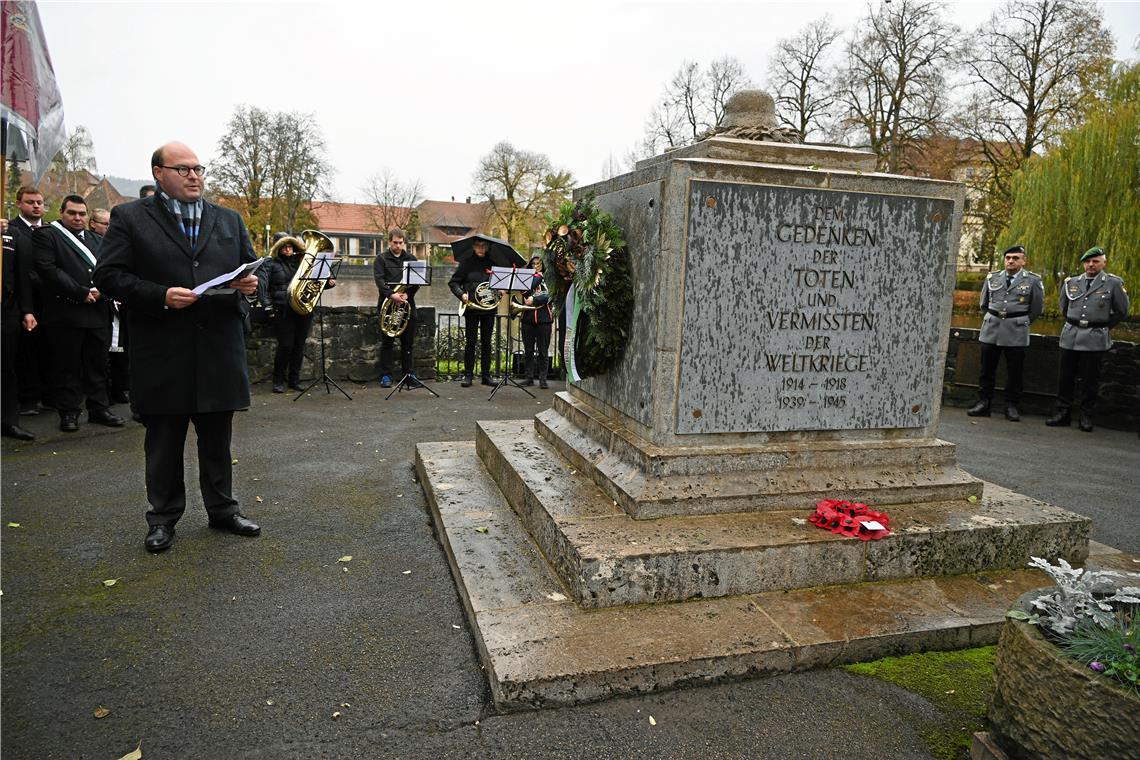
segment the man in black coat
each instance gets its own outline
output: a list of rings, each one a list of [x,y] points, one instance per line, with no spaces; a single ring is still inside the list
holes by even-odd
[[[35,264],[43,293],[42,312],[39,317],[51,357],[51,375],[52,397],[59,413],[61,432],[78,431],[81,408],[85,400],[89,422],[115,427],[122,427],[126,421],[109,410],[107,356],[111,335],[110,304],[93,284],[92,275],[100,252],[101,238],[86,229],[87,209],[85,201],[78,195],[69,195],[61,202],[61,219],[32,235]]]
[[[145,448],[149,530],[144,546],[153,553],[172,546],[175,525],[185,509],[183,459],[187,427],[192,421],[196,430],[202,496],[211,527],[246,536],[258,535],[260,527],[243,516],[232,494],[231,440],[233,411],[249,406],[249,387],[243,327],[243,298],[235,291],[197,295],[192,288],[255,260],[248,233],[239,214],[202,200],[205,170],[192,150],[182,143],[168,143],[153,153],[150,164],[159,188],[157,195],[115,207],[94,280],[102,292],[125,305],[130,332],[129,361],[132,405],[146,426]],[[250,296],[257,289],[257,277],[251,274],[223,285]]]
[[[3,436],[26,441],[35,439],[33,434],[19,425],[18,383],[16,369],[16,348],[21,327],[34,330],[36,323],[30,304],[30,293],[21,285],[23,280],[16,260],[15,239],[9,235],[6,222],[0,221],[4,226],[2,233],[3,246],[2,257],[2,295],[0,299],[0,309],[2,320],[2,337],[0,341],[0,373],[0,392],[2,399],[0,410],[0,426]]]
[[[17,206],[20,212],[9,222],[8,233],[13,239],[16,255],[16,267],[20,290],[28,299],[27,310],[23,316],[24,329],[20,331],[16,346],[16,372],[18,379],[19,415],[37,415],[41,410],[41,401],[47,403],[51,401],[46,385],[50,371],[50,358],[42,339],[43,330],[35,328],[36,318],[42,308],[42,295],[34,264],[34,253],[31,242],[32,234],[43,226],[44,202],[42,193],[33,186],[22,186],[17,193]]]
[[[407,249],[406,234],[403,229],[395,227],[388,231],[389,244],[387,249],[374,259],[374,280],[378,289],[378,311],[383,308],[384,301],[391,299],[394,303],[410,305],[410,321],[399,337],[401,348],[401,369],[415,388],[419,381],[414,372],[413,349],[415,329],[415,295],[418,290],[418,285],[407,286],[402,292],[397,293],[393,284],[401,282],[404,271],[404,262],[414,262],[418,260]],[[380,365],[381,387],[391,387],[394,370],[393,348],[396,339],[381,331]]]

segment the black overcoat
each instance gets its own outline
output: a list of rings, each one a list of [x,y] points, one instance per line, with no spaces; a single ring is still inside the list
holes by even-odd
[[[169,287],[191,288],[256,259],[243,221],[236,212],[205,202],[198,241],[194,250],[171,213],[156,196],[114,207],[95,274],[95,283],[101,292],[125,304],[130,333],[129,358],[132,405],[140,414],[186,414],[235,410],[249,406],[249,387],[244,338],[242,296],[236,291],[220,295],[203,295],[195,304],[179,310],[165,307],[165,294]]]
[[[64,233],[50,225],[35,231],[31,236],[35,266],[42,289],[43,303],[37,319],[48,327],[57,325],[80,328],[99,328],[110,324],[109,302],[104,298],[92,303],[85,302],[93,282],[92,277],[93,267],[67,240]],[[101,238],[94,233],[85,230],[83,242],[96,260],[100,255]]]

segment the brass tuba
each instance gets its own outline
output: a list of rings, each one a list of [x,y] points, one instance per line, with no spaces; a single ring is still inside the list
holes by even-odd
[[[387,336],[393,338],[400,336],[407,328],[411,320],[412,310],[410,302],[399,303],[388,297],[382,304],[379,315],[380,329]],[[398,284],[392,288],[392,294],[404,293],[408,287],[403,284]]]
[[[491,289],[489,282],[481,282],[476,286],[473,297],[469,297],[467,302],[461,302],[458,313],[461,317],[467,309],[471,309],[483,311],[497,311],[500,299],[500,295]]]
[[[316,230],[305,230],[299,235],[304,247],[299,253],[303,257],[288,287],[289,305],[298,314],[304,316],[312,314],[323,290],[327,283],[327,279],[308,279],[316,264],[318,254],[334,251],[334,245],[329,237]]]

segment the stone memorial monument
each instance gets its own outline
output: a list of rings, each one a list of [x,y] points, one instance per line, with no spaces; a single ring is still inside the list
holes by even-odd
[[[497,706],[509,708],[564,704],[715,679],[798,669],[921,649],[969,646],[993,641],[1009,601],[1039,581],[1022,569],[1031,555],[1082,561],[1088,553],[1088,519],[974,479],[956,465],[955,446],[936,437],[963,197],[958,183],[876,173],[874,155],[846,148],[793,144],[776,125],[770,96],[746,91],[730,100],[725,126],[697,143],[639,163],[635,171],[575,192],[592,195],[625,232],[636,290],[629,344],[616,370],[572,384],[532,420],[479,423],[474,442],[419,445],[417,467],[476,634]],[[892,534],[874,542],[836,536],[806,522],[817,501],[827,498],[858,500],[890,514]]]

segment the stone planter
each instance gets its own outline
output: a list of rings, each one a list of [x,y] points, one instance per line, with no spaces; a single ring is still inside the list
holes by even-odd
[[[1140,699],[1103,676],[1099,676],[1084,665],[1068,658],[1034,626],[1008,618],[1001,632],[994,667],[995,689],[990,700],[988,714],[994,736],[1001,748],[1012,758],[1053,758],[1101,760],[1108,758],[1140,758]],[[1029,603],[1043,592],[1039,590],[1022,595],[1017,601],[1015,608],[1030,612]]]

